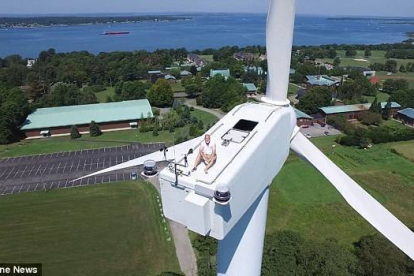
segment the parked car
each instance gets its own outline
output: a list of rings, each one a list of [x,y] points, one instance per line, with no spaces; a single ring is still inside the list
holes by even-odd
[[[327,131],[325,131],[324,134],[325,136],[329,136],[329,132]]]
[[[309,128],[309,125],[302,125],[301,128]]]
[[[325,123],[321,123],[320,125],[321,127],[325,127],[327,125]]]

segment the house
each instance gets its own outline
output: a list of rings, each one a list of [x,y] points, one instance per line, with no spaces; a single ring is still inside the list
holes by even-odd
[[[299,127],[304,126],[309,126],[313,123],[314,119],[313,117],[295,108],[294,107],[295,114],[297,118],[297,124]]]
[[[27,68],[29,68],[29,69],[33,67],[36,62],[36,60],[34,59],[28,59],[27,62]]]
[[[176,83],[176,78],[174,76],[170,75],[165,75],[164,78],[171,84]]]
[[[374,77],[376,75],[376,71],[374,71],[370,69],[365,67],[355,66],[348,66],[346,67],[342,67],[344,70],[349,71],[355,71],[353,70],[359,71],[366,77]]]
[[[183,77],[189,77],[190,76],[191,78],[192,74],[192,73],[188,71],[184,70],[180,72],[180,76]]]
[[[257,73],[257,75],[262,76],[264,74],[266,74],[266,71],[265,73],[262,67],[250,66],[244,66],[244,71],[245,73],[250,72]]]
[[[335,91],[338,86],[339,86],[340,82],[339,80],[333,78],[326,75],[309,75],[307,76],[306,77],[306,90],[308,91],[315,87],[320,86],[328,87],[329,88]]]
[[[380,84],[381,81],[380,78],[376,77],[372,77],[368,80],[372,83],[371,84],[375,85]]]
[[[359,114],[370,109],[371,105],[371,103],[366,103],[368,104],[363,104],[345,105],[337,106],[321,107],[320,110],[323,115],[324,115],[325,119],[325,121],[331,117],[339,114],[343,114],[346,115],[348,120],[354,120],[358,119]],[[391,102],[391,116],[395,116],[400,109],[401,107],[398,103],[394,102]],[[383,110],[388,102],[381,102],[381,106]]]
[[[401,110],[397,112],[396,117],[398,119],[404,123],[406,124],[414,127],[414,108],[407,108],[402,110]]]
[[[153,117],[152,109],[150,104],[146,98],[142,100],[138,100],[118,102],[70,106],[55,107],[47,108],[39,108],[30,114],[20,129],[25,133],[27,138],[40,138],[43,136],[57,136],[70,135],[71,126],[77,126],[81,133],[85,133],[89,132],[89,126],[91,121],[95,121],[100,127],[101,131],[106,131],[137,128],[140,120]]]
[[[256,95],[258,90],[254,83],[243,83],[243,88],[244,86],[247,90],[247,94],[248,96],[252,96]]]
[[[216,75],[220,75],[226,78],[226,80],[229,76],[230,78],[230,71],[229,69],[225,69],[215,70],[211,69],[210,72],[210,77],[214,77]]]
[[[207,63],[204,59],[200,58],[197,54],[191,53],[189,55],[188,53],[187,59],[189,63],[198,67],[204,67]]]
[[[299,89],[297,93],[296,99],[299,100],[305,96],[306,96],[307,91],[305,90],[307,89]]]
[[[255,59],[255,55],[251,53],[247,53],[247,52],[242,51],[237,53],[236,53],[232,56],[236,59],[240,61],[253,61]]]
[[[164,78],[164,74],[161,71],[157,70],[152,70],[148,71],[148,73],[149,81],[154,84],[158,79],[163,78]]]

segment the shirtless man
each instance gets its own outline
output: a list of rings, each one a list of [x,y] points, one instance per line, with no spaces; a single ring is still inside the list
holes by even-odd
[[[205,162],[206,166],[204,170],[207,175],[209,169],[215,164],[217,158],[216,151],[216,146],[212,141],[211,143],[211,138],[209,134],[205,134],[205,138],[200,147],[198,156],[197,157],[194,166],[192,170],[193,172],[197,170],[197,168],[201,162]]]

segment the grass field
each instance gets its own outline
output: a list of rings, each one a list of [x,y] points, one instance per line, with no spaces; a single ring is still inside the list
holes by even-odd
[[[297,86],[290,83],[289,82],[288,91],[288,95],[297,95],[298,91],[302,88],[300,88]]]
[[[347,205],[340,195],[327,180],[308,164],[291,155],[286,165],[272,184],[269,207],[267,232],[285,229],[298,231],[308,238],[322,240],[328,238],[338,239],[341,244],[349,246],[363,235],[375,233],[375,230]],[[404,151],[409,148],[406,155],[414,156],[414,141],[395,144],[376,145],[371,150],[363,150],[336,145],[336,149],[332,150],[332,145],[335,144],[334,137],[324,137],[311,140],[330,157],[333,161],[366,189],[372,195],[409,226],[414,227],[414,163],[399,155],[392,152],[392,148]]]
[[[377,95],[376,97],[377,97],[379,102],[385,102],[389,99],[390,95],[386,93],[380,92],[379,91]],[[365,96],[365,98],[369,101],[367,102],[372,103],[375,99],[376,98],[373,96]]]
[[[113,87],[107,87],[104,91],[96,93],[95,94],[97,98],[99,103],[105,103],[107,102],[107,98],[109,95],[112,99],[114,97],[115,93],[115,88]]]
[[[181,92],[185,92],[185,88],[182,86],[181,81],[179,81],[177,82],[172,84],[171,87],[174,93]]]
[[[87,149],[109,147],[120,146],[135,142],[145,143],[158,142],[163,142],[172,145],[174,138],[184,134],[188,134],[189,126],[182,128],[178,128],[174,134],[167,131],[159,131],[159,136],[153,137],[152,132],[142,133],[137,130],[130,130],[111,132],[107,132],[98,137],[92,137],[88,134],[83,135],[81,139],[72,140],[68,137],[57,137],[45,139],[28,140],[24,140],[18,143],[7,145],[0,145],[0,157],[8,157],[28,155],[49,153]],[[213,114],[198,110],[194,110],[191,115],[202,120],[205,126],[214,123],[218,120]]]
[[[354,57],[346,57],[345,52],[345,50],[337,50],[337,54],[339,58],[340,56],[341,62],[340,66],[356,66],[367,67],[372,63],[384,63],[388,60],[385,57],[386,52],[384,51],[372,51],[372,56],[368,57],[364,57],[364,51],[357,51],[357,55]],[[394,59],[392,60],[396,60],[398,64],[398,69],[401,64],[405,65],[410,62],[413,62],[414,60],[406,59]],[[326,58],[324,59],[317,59],[319,60],[332,63],[333,59]],[[362,59],[366,60],[368,61],[362,61]]]
[[[199,55],[200,58],[203,59],[208,62],[212,62],[214,61],[213,56],[214,55]]]
[[[4,263],[11,262],[29,263],[38,262],[43,264],[43,275],[155,275],[164,271],[180,271],[173,242],[169,241],[170,231],[167,223],[162,222],[159,208],[156,198],[157,192],[151,185],[137,181],[114,184],[106,184],[77,188],[56,190],[0,197],[0,215],[1,219],[0,230],[0,258]]]

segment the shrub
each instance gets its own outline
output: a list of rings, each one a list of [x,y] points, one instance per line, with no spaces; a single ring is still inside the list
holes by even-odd
[[[358,119],[361,123],[368,126],[373,125],[380,125],[382,122],[382,118],[381,114],[374,113],[369,111],[367,111],[359,114]]]
[[[80,135],[78,128],[76,126],[72,126],[71,128],[71,132],[70,135],[71,139],[77,139],[81,137],[81,133]]]
[[[100,136],[102,133],[99,126],[95,121],[91,121],[89,129],[90,135],[91,136],[93,137]]]

